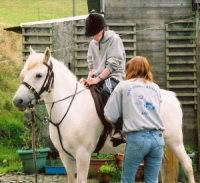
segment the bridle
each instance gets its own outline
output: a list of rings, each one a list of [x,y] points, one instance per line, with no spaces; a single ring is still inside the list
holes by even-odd
[[[48,68],[48,71],[46,77],[42,86],[39,92],[37,92],[35,88],[34,88],[26,82],[24,81],[20,84],[24,84],[35,96],[36,101],[40,100],[41,97],[40,97],[42,93],[46,91],[46,92],[50,93],[52,88],[53,88],[54,80],[54,75],[52,62],[50,60],[50,65],[49,65],[45,62],[42,63]]]
[[[73,158],[74,158],[64,147],[63,143],[62,142],[62,138],[59,126],[61,126],[60,125],[66,116],[73,102],[75,95],[85,90],[86,89],[80,90],[82,91],[77,92],[78,87],[78,83],[76,83],[76,86],[74,94],[60,100],[53,102],[51,102],[52,104],[50,112],[50,119],[47,118],[46,120],[56,127],[57,129],[60,142],[62,148],[64,152]],[[48,70],[46,77],[42,86],[39,92],[38,92],[30,85],[26,82],[24,81],[20,84],[24,84],[35,96],[36,102],[38,102],[38,100],[42,97],[40,97],[42,93],[46,91],[46,92],[50,93],[52,88],[53,88],[54,80],[54,73],[52,68],[53,68],[52,62],[50,60],[50,66],[45,62],[42,63],[46,66],[47,66]],[[59,123],[54,123],[51,119],[51,112],[53,108],[55,103],[71,98],[72,96],[72,98],[69,105],[67,110],[62,118]],[[32,108],[33,104],[30,103],[30,105]]]

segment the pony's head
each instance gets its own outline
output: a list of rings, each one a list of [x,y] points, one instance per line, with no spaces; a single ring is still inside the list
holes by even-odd
[[[53,83],[53,78],[54,80],[53,73],[50,59],[51,57],[51,53],[48,47],[45,51],[44,54],[40,53],[36,53],[30,46],[30,54],[22,70],[20,75],[23,79],[22,83],[18,89],[13,99],[13,103],[15,107],[22,111],[25,110],[30,103],[40,99],[40,98],[44,97],[51,88]]]

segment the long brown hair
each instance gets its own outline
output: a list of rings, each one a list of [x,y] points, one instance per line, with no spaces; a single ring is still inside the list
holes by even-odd
[[[126,75],[125,80],[127,80],[133,78],[143,78],[145,82],[146,81],[153,81],[153,75],[152,75],[150,66],[146,58],[141,56],[135,56],[137,57],[133,57],[130,61],[128,61],[126,65],[126,69],[125,71]]]

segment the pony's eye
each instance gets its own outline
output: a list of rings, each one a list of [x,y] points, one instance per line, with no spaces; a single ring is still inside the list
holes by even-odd
[[[38,73],[36,76],[36,78],[41,78],[42,76],[42,74]]]

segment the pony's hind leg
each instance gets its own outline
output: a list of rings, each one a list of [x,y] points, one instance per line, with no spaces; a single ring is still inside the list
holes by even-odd
[[[169,91],[163,90],[161,90],[162,101],[160,113],[161,114],[161,118],[165,127],[165,129],[163,133],[164,135],[165,142],[166,144],[175,155],[181,164],[185,173],[188,177],[189,183],[195,183],[194,179],[192,165],[191,160],[188,156],[184,148],[183,141],[182,124],[182,120],[183,116],[182,111],[180,104],[175,95],[175,93]]]
[[[182,153],[178,155],[177,153],[177,158],[178,158],[180,163],[182,167],[184,172],[186,175],[188,179],[189,183],[195,183],[193,171],[192,162],[191,158],[189,157],[185,151],[184,147],[183,146]]]
[[[173,152],[179,161],[182,167],[184,172],[186,175],[188,179],[189,183],[195,183],[193,172],[192,164],[192,160],[190,158],[187,154],[184,147],[183,143],[176,144],[175,142],[175,144],[171,144],[170,147],[170,148]]]

